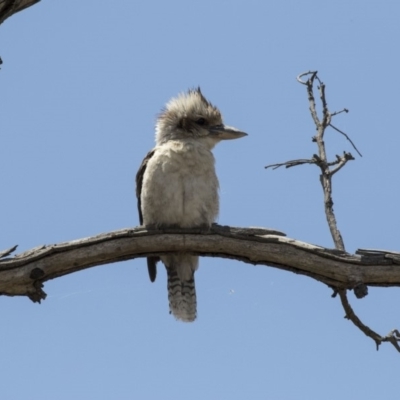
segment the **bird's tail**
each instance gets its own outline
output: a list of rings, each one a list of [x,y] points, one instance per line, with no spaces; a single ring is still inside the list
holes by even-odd
[[[168,294],[170,311],[176,318],[185,322],[191,322],[195,320],[197,312],[197,305],[194,276],[194,272],[197,268],[198,262],[198,257],[181,254],[177,255],[169,255],[162,258],[166,266],[168,278]]]

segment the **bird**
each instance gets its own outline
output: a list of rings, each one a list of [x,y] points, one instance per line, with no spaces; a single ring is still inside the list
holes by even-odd
[[[211,150],[221,140],[235,139],[247,136],[247,133],[224,124],[220,110],[206,99],[198,87],[181,93],[167,102],[166,106],[157,117],[155,130],[156,145],[146,156],[140,166],[136,176],[136,194],[140,225],[150,229],[175,228],[209,228],[215,222],[219,212],[219,184],[215,169],[215,160]],[[161,260],[166,267],[168,296],[170,312],[176,319],[186,322],[195,321],[197,314],[197,305],[194,274],[198,267],[199,257],[188,252],[181,252],[157,256],[146,257],[150,281],[155,282],[157,271],[157,263]]]

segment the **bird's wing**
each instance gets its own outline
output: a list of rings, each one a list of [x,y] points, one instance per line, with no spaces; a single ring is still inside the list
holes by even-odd
[[[152,149],[145,157],[142,162],[136,175],[136,190],[137,204],[139,216],[139,221],[141,226],[143,223],[143,217],[141,207],[141,195],[144,175],[147,165],[148,162],[154,154],[156,149]]]
[[[144,174],[147,166],[148,162],[155,153],[155,148],[147,154],[142,162],[136,175],[136,191],[137,203],[139,218],[140,225],[143,225],[143,216],[141,206],[141,194]],[[148,271],[151,282],[155,282],[157,271],[156,266],[158,261],[160,261],[160,258],[156,256],[152,256],[147,258]]]

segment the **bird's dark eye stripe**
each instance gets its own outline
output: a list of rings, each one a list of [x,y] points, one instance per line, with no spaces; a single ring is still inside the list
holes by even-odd
[[[196,120],[196,123],[199,125],[204,125],[206,122],[207,121],[203,118],[198,118],[200,119]]]

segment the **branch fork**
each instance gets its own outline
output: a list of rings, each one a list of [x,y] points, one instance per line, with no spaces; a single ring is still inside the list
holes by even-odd
[[[342,113],[348,113],[349,109],[345,109],[331,113],[328,108],[326,97],[326,85],[319,79],[317,71],[308,71],[297,76],[297,81],[306,86],[310,113],[316,128],[317,134],[312,137],[312,141],[316,143],[318,148],[318,154],[314,154],[311,159],[306,159],[292,160],[281,163],[268,165],[264,168],[269,168],[276,169],[282,166],[289,168],[295,166],[307,164],[313,164],[319,167],[320,171],[320,181],[324,195],[324,205],[326,218],[336,249],[345,252],[344,241],[338,228],[336,219],[333,208],[332,189],[332,179],[333,175],[342,169],[348,162],[355,159],[353,155],[349,152],[344,151],[342,156],[336,155],[336,160],[328,162],[324,140],[325,130],[330,127],[344,136],[351,144],[360,157],[363,157],[353,142],[347,134],[332,124],[332,118]],[[340,288],[332,286],[334,298],[338,293],[347,318],[366,335],[375,341],[377,349],[382,342],[390,342],[400,353],[400,335],[397,329],[392,330],[388,335],[382,336],[371,329],[360,320],[353,310],[347,298],[347,291],[350,288]],[[359,282],[352,288],[357,298],[364,298],[368,293],[368,288],[364,282]],[[316,81],[322,108],[322,116],[318,117],[314,92],[315,81]]]

